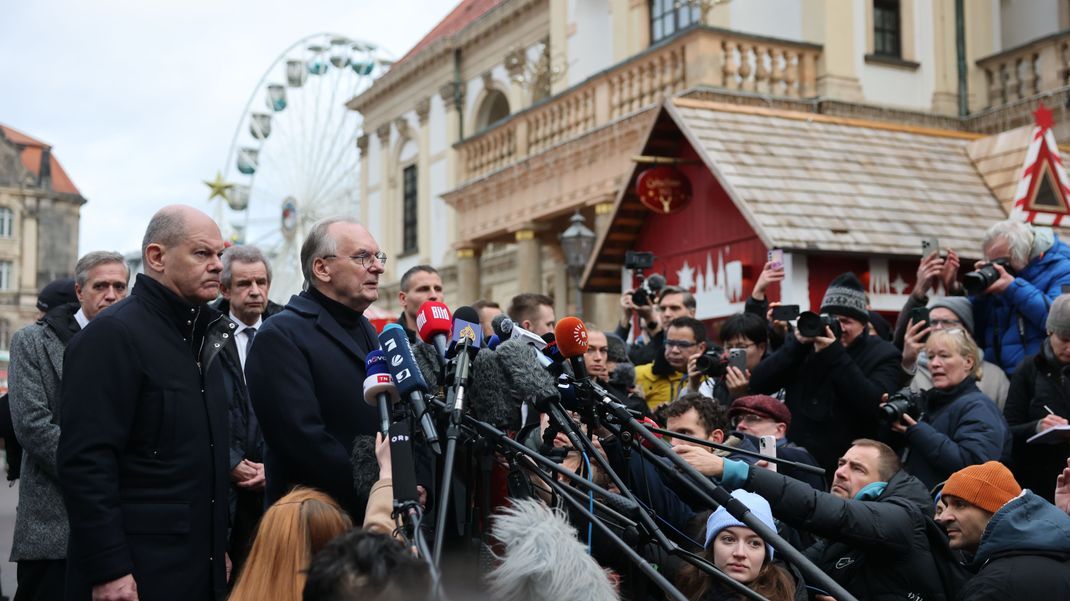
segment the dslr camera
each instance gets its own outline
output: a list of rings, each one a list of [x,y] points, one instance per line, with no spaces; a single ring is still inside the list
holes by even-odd
[[[625,256],[624,267],[633,271],[640,282],[639,286],[632,294],[632,301],[637,307],[651,304],[661,290],[666,284],[666,279],[661,274],[653,274],[648,277],[644,277],[644,271],[652,267],[656,257],[652,252],[640,251],[626,251]]]
[[[883,421],[889,424],[893,424],[899,421],[904,415],[908,415],[916,420],[920,418],[921,412],[920,399],[920,395],[908,389],[904,389],[891,395],[886,403],[880,407],[880,414]]]
[[[963,285],[966,291],[971,295],[978,295],[982,293],[990,286],[998,280],[1000,276],[999,272],[995,269],[994,265],[1001,265],[1010,275],[1015,275],[1010,265],[1009,259],[1005,258],[1000,258],[984,264],[978,269],[974,271],[966,273],[963,277]]]
[[[707,376],[716,378],[725,376],[727,372],[727,367],[729,363],[725,351],[721,348],[713,346],[696,359],[696,367]]]
[[[812,338],[824,336],[826,325],[830,328],[835,338],[839,338],[842,334],[842,328],[838,319],[833,315],[826,313],[818,314],[811,311],[801,312],[796,323],[796,329],[799,335]]]

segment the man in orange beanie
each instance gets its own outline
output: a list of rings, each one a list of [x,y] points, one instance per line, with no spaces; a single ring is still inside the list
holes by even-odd
[[[958,597],[963,600],[978,601],[1018,598],[1070,599],[1070,517],[1042,498],[1020,487],[1009,470],[1002,463],[992,461],[970,466],[952,474],[943,487],[940,499],[942,510],[937,519],[947,530],[950,548],[964,551],[971,560],[968,567],[977,574],[968,581]]]

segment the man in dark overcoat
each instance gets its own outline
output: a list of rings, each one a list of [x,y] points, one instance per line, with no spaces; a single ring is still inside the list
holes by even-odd
[[[296,485],[312,486],[334,497],[359,524],[363,519],[367,495],[355,492],[350,459],[356,435],[375,435],[378,411],[364,402],[362,395],[366,354],[379,346],[375,330],[363,313],[379,296],[378,282],[386,259],[372,235],[358,222],[343,217],[321,220],[312,227],[301,248],[301,266],[308,289],[292,297],[284,310],[265,322],[256,335],[246,363],[246,379],[251,400],[267,445],[265,469],[267,478],[266,503],[275,502]]]
[[[218,227],[206,214],[186,206],[168,206],[156,213],[149,224],[142,245],[143,268],[129,297],[102,313],[70,341],[64,361],[61,432],[57,455],[59,478],[70,521],[66,599],[163,600],[223,599],[226,581],[225,548],[227,530],[228,434],[219,352],[234,330],[234,324],[206,305],[219,291],[223,241]]]

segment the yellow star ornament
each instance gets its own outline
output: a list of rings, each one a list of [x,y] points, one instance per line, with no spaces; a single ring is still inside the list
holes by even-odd
[[[234,187],[234,184],[225,182],[222,177],[221,172],[217,171],[217,175],[213,181],[204,181],[203,183],[209,187],[211,192],[208,200],[210,201],[217,196],[227,201],[227,192]]]

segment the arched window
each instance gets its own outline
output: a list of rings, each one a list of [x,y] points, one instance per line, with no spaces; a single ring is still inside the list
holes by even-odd
[[[498,90],[490,89],[481,104],[477,114],[476,131],[480,131],[494,124],[510,115],[510,109],[508,100],[505,94]]]

